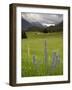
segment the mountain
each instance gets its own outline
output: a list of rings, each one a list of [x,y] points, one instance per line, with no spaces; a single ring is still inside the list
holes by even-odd
[[[38,22],[31,22],[31,23],[27,21],[26,21],[23,17],[21,22],[22,24],[22,31],[31,31],[32,29],[32,32],[34,28],[34,30],[38,29],[40,30],[45,27],[42,26],[44,25],[42,25]]]
[[[25,31],[30,27],[32,26],[30,23],[23,18],[22,19],[21,21],[22,25],[22,31],[25,30]]]
[[[38,22],[33,22],[31,23],[33,27],[34,26],[41,28],[44,26]]]
[[[29,28],[28,27],[28,31],[31,31],[36,32],[34,31],[38,32],[36,31],[41,32],[44,30],[44,27],[41,27],[33,26]]]

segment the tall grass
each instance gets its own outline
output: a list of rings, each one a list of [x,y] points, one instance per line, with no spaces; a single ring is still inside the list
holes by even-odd
[[[62,75],[63,73],[63,40],[62,33],[58,32],[59,33],[48,33],[44,34],[46,33],[31,32],[27,32],[26,35],[27,35],[27,39],[22,39],[21,43],[22,47],[21,51],[22,53],[22,61],[21,65],[22,63],[21,67],[22,65],[21,69],[21,73],[22,77],[26,77],[37,76],[41,76],[56,75]],[[54,70],[51,66],[52,66],[52,52],[54,51],[59,52],[60,58],[60,62],[56,67]],[[48,51],[47,55],[48,59],[47,57],[47,62],[45,65],[45,56],[44,58],[45,54],[44,56],[45,52],[44,54],[45,46],[44,48],[45,44],[45,39],[47,43],[46,49],[47,47],[47,53]],[[33,61],[34,60],[36,61]],[[34,62],[36,63],[33,63]]]

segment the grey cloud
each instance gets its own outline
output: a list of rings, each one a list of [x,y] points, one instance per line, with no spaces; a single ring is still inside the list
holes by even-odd
[[[44,13],[46,14],[42,13],[44,14],[40,13],[23,13],[21,14],[24,19],[31,23],[36,22],[38,22],[42,24],[42,23],[51,24],[57,24],[61,22],[62,20],[63,22],[63,15],[61,14],[56,14]]]

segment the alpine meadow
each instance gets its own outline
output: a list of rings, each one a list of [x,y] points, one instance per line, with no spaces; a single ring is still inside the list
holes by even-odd
[[[22,11],[21,16],[22,27],[21,48],[21,76],[24,77],[42,76],[50,76],[63,75],[63,15],[61,14],[52,14],[48,13],[44,14],[40,13],[23,13]]]

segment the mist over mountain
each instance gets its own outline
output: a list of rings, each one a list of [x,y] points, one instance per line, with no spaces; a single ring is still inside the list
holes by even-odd
[[[63,32],[63,21],[61,22],[60,23],[55,25],[55,26],[46,27],[43,31],[44,33],[53,32]]]
[[[63,21],[63,15],[61,14],[57,14],[43,13],[45,14],[37,13],[22,13],[21,16],[22,14],[21,19],[21,21],[22,25],[21,23],[22,27],[22,31],[32,31],[30,30],[34,31],[38,30],[36,31],[40,30],[38,31],[43,31],[44,29],[48,30],[50,27],[54,27],[55,25],[55,27],[60,23]]]
[[[22,19],[22,23],[21,21],[22,25],[22,31],[25,32],[29,31],[33,31],[46,32],[50,32],[54,31],[52,32],[57,31],[63,31],[63,21],[62,21],[59,23],[54,25],[54,23],[52,26],[52,24],[48,26],[46,24],[46,26],[42,24],[41,24],[38,22],[31,22],[31,23],[27,21],[23,18]]]

